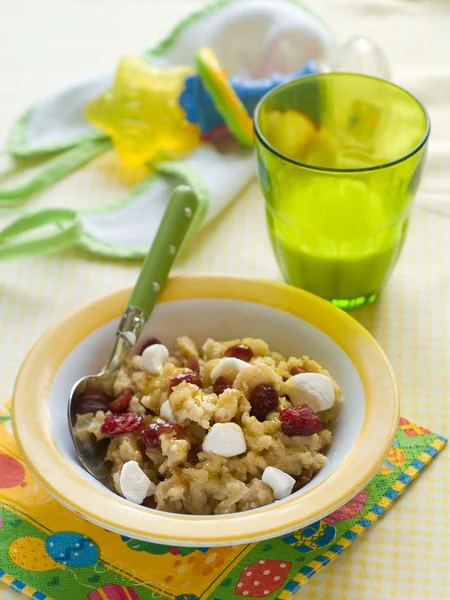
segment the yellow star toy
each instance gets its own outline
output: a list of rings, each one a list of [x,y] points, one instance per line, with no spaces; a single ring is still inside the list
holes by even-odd
[[[101,96],[92,101],[86,108],[85,115],[89,121],[110,136],[120,157],[126,166],[137,167],[156,158],[175,158],[195,148],[200,142],[200,129],[186,120],[184,112],[177,101],[184,87],[185,79],[194,72],[190,67],[179,67],[159,68],[151,66],[141,59],[133,58],[125,58],[119,63],[113,87]]]

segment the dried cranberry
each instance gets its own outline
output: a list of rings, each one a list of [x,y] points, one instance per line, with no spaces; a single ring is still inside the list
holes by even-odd
[[[185,382],[195,385],[202,389],[203,384],[202,380],[197,373],[181,373],[170,379],[170,382],[168,392],[169,396],[175,387],[179,385],[180,383]]]
[[[188,358],[186,362],[186,368],[191,369],[194,373],[199,374],[200,372],[200,365],[198,360],[194,358]]]
[[[226,389],[232,388],[232,383],[230,380],[223,376],[219,376],[213,386],[213,387],[215,394],[220,395]]]
[[[251,415],[255,416],[260,421],[264,421],[267,415],[277,407],[279,398],[277,391],[270,385],[261,384],[254,389],[249,397],[249,401],[252,407],[251,411]]]
[[[246,362],[249,362],[253,358],[254,354],[251,348],[244,344],[238,344],[231,347],[226,350],[225,356],[237,358]]]
[[[161,344],[160,340],[156,338],[152,337],[154,338],[151,338],[145,342],[143,344],[141,348],[140,353],[141,354],[143,353],[145,349],[153,345],[157,344]]]
[[[176,437],[181,438],[185,438],[185,432],[183,427],[173,422],[155,422],[147,425],[142,431],[141,438],[147,448],[158,448],[160,445],[160,435],[171,433]]]
[[[154,496],[147,496],[149,497],[145,498],[142,504],[144,506],[151,509],[156,509],[157,505],[157,504],[156,500]]]
[[[101,433],[112,434],[127,433],[136,431],[142,428],[143,420],[143,416],[137,413],[130,412],[130,413],[113,414],[107,415],[104,422],[101,427]]]
[[[307,404],[303,404],[303,405],[296,407],[283,410],[280,414],[281,428],[284,434],[290,436],[300,435],[305,436],[309,436],[319,432],[321,429],[321,420],[314,414],[312,410]]]
[[[126,412],[132,399],[133,395],[131,388],[125,388],[119,395],[110,405],[110,410],[114,413],[122,413]]]
[[[306,373],[307,371],[301,367],[297,366],[293,366],[290,370],[290,374],[293,376],[303,373]]]
[[[311,481],[312,477],[301,476],[296,478],[296,482],[293,487],[292,493],[298,491],[304,487]]]
[[[111,397],[107,395],[105,391],[101,389],[92,389],[92,390],[83,392],[77,399],[77,414],[95,413],[98,411],[107,411],[110,405]]]

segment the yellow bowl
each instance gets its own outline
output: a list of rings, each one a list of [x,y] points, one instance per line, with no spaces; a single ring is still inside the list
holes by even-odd
[[[170,279],[142,336],[154,335],[169,345],[181,334],[191,335],[199,344],[207,337],[227,339],[249,336],[262,337],[276,350],[288,355],[308,354],[330,370],[343,391],[343,410],[334,432],[334,440],[329,450],[327,464],[305,488],[283,500],[261,508],[229,515],[201,516],[171,514],[135,505],[114,494],[92,478],[79,464],[70,437],[66,416],[67,403],[71,386],[80,376],[98,371],[110,351],[116,327],[131,292],[124,290],[97,301],[71,315],[44,335],[28,355],[17,378],[13,402],[13,421],[16,438],[25,461],[38,480],[62,504],[100,526],[130,537],[167,544],[204,547],[237,544],[265,539],[290,532],[317,520],[340,507],[362,489],[376,473],[392,445],[399,417],[399,400],[394,375],[386,357],[374,338],[353,318],[320,298],[298,289],[275,282],[216,276],[185,276]]]

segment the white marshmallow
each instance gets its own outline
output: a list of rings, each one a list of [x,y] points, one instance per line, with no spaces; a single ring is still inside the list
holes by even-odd
[[[215,423],[204,439],[202,446],[203,451],[207,452],[211,452],[224,457],[230,457],[240,455],[246,451],[246,444],[244,434],[241,428],[235,423]]]
[[[158,374],[169,357],[169,351],[164,345],[160,344],[155,344],[150,346],[145,349],[142,355],[142,366],[144,370],[151,374]]]
[[[156,486],[147,476],[139,466],[136,461],[127,461],[123,466],[120,475],[120,488],[124,497],[128,500],[137,504],[142,504],[145,498],[154,494],[156,490]]]
[[[160,410],[160,416],[167,421],[172,421],[174,420],[174,416],[168,400],[167,400],[161,405]]]
[[[211,379],[213,383],[221,376],[224,376],[232,382],[233,382],[239,372],[245,368],[249,366],[249,363],[234,357],[225,357],[220,360],[215,367],[211,370]]]
[[[278,500],[289,496],[292,492],[293,487],[296,481],[293,477],[277,468],[269,466],[265,468],[262,477],[262,481],[272,488],[273,492],[274,498]]]
[[[289,378],[284,385],[284,392],[289,396],[291,403],[295,406],[299,406],[306,403],[314,412],[318,412],[326,410],[332,407],[335,401],[334,394],[334,388],[332,380],[329,377],[319,373],[300,373]]]

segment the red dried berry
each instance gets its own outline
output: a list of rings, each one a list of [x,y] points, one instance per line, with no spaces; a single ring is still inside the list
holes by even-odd
[[[101,427],[101,432],[107,434],[116,434],[133,432],[141,429],[143,422],[143,416],[137,413],[130,412],[130,413],[113,414],[107,415],[104,422]]]
[[[311,481],[312,477],[301,476],[297,478],[296,477],[296,482],[293,487],[292,493],[298,491],[304,487]]]
[[[130,403],[132,399],[133,395],[131,388],[125,388],[119,395],[110,405],[110,410],[114,413],[123,413],[127,411]]]
[[[290,370],[290,374],[293,376],[303,373],[304,373],[308,372],[304,369],[298,366],[293,366]]]
[[[170,395],[175,387],[179,385],[180,383],[185,382],[195,385],[202,389],[203,384],[202,380],[197,373],[182,373],[177,375],[170,379],[169,389],[168,390],[168,394]]]
[[[77,414],[82,414],[95,413],[99,410],[104,412],[108,410],[111,402],[111,397],[107,395],[105,391],[101,389],[92,389],[81,394],[77,401]]]
[[[185,438],[186,434],[184,428],[180,425],[172,421],[168,421],[170,422],[159,423],[159,436],[169,433],[173,433],[175,437],[180,438]]]
[[[147,425],[142,431],[141,438],[147,448],[158,448],[160,445],[160,436],[164,434],[172,433],[175,437],[182,438],[186,437],[185,432],[183,427],[173,422],[155,422]]]
[[[140,353],[141,354],[143,353],[145,349],[153,345],[157,344],[161,344],[160,340],[156,338],[152,337],[154,338],[150,338],[148,341],[144,342],[141,348]]]
[[[213,389],[215,394],[220,395],[224,391],[227,389],[232,388],[232,383],[230,380],[223,376],[219,376],[216,381],[213,385]]]
[[[307,404],[303,404],[303,405],[296,407],[283,410],[280,414],[281,428],[284,434],[288,436],[293,436],[297,435],[308,436],[318,433],[321,429],[321,420],[314,414],[312,410]]]
[[[251,348],[244,344],[238,344],[231,347],[226,350],[225,356],[230,357],[234,357],[244,361],[249,362],[253,358],[254,354]]]
[[[199,374],[200,372],[200,365],[198,360],[192,357],[187,359],[186,364],[186,368],[187,368],[193,371],[194,373]]]
[[[277,407],[279,398],[278,393],[273,386],[262,384],[254,388],[248,399],[252,407],[251,411],[251,415],[256,417],[260,421],[264,421],[267,415]]]
[[[146,426],[142,431],[141,435],[141,439],[145,446],[149,448],[155,448],[159,447],[158,423],[151,423]]]

